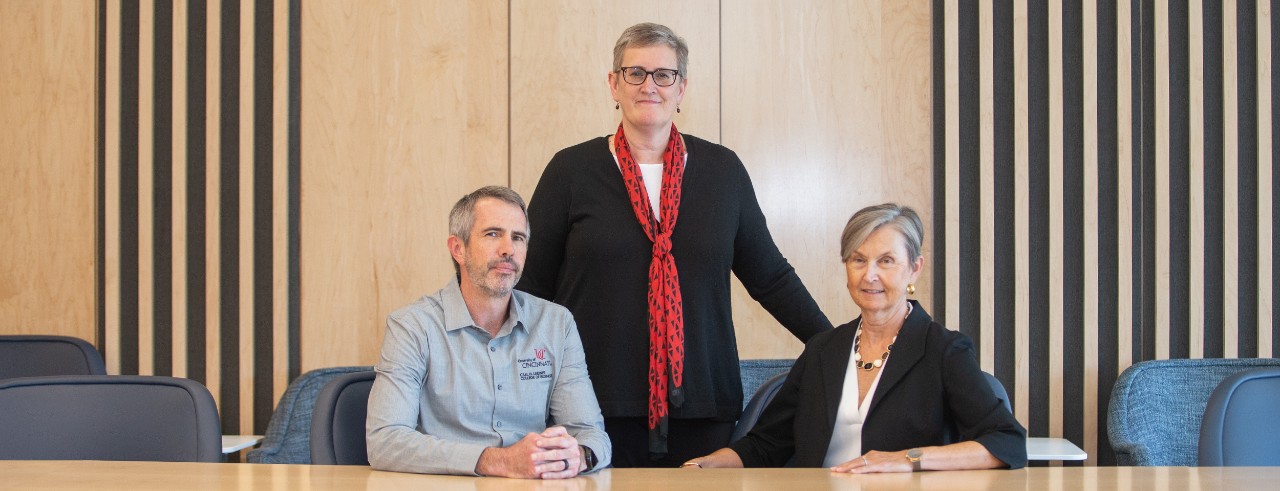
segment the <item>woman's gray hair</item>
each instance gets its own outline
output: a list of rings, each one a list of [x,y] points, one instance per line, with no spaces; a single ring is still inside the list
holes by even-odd
[[[624,51],[629,48],[647,47],[657,45],[670,47],[676,52],[678,65],[677,69],[681,77],[687,78],[688,52],[688,46],[683,38],[679,37],[668,27],[653,23],[641,23],[632,26],[623,31],[616,44],[613,51],[613,71],[616,72],[621,69],[622,59]]]
[[[854,252],[866,241],[869,236],[882,226],[891,226],[905,238],[909,262],[914,263],[921,255],[923,236],[923,225],[918,215],[912,208],[898,205],[893,202],[864,208],[855,213],[848,221],[841,236],[840,247],[842,263],[850,261]]]

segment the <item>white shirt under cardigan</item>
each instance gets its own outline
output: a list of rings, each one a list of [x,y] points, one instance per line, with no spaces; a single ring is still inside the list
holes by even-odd
[[[663,172],[663,164],[659,163],[657,164],[638,164],[655,219],[660,222],[661,221],[660,200],[660,195]],[[620,164],[615,153],[614,160],[620,171]],[[687,152],[683,157],[687,167],[688,157]]]
[[[859,404],[857,400],[859,392],[858,367],[852,347],[845,376],[841,398],[831,439],[824,461],[824,467],[834,467],[859,457],[863,454],[861,447],[861,435],[864,422],[879,382],[889,360],[885,359],[872,382],[865,398]]]

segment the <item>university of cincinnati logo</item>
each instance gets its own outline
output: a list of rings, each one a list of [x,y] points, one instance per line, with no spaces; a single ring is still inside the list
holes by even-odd
[[[520,380],[528,380],[551,379],[553,371],[553,361],[548,358],[548,348],[535,348],[533,351],[534,357],[516,359]]]

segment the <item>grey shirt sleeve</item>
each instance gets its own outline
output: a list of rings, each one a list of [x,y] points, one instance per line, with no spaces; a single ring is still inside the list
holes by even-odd
[[[577,440],[579,445],[589,447],[595,455],[597,460],[596,466],[586,472],[590,472],[607,467],[611,461],[611,442],[604,430],[603,418],[587,369],[583,347],[574,321],[570,317],[565,325],[565,347],[562,357],[563,361],[555,387],[550,397],[548,411],[553,424],[562,426]]]
[[[412,316],[406,319],[388,318],[380,362],[375,367],[377,375],[370,394],[366,427],[367,448],[370,465],[376,470],[437,474],[476,475],[475,467],[486,446],[444,439],[419,431],[418,423],[429,352],[428,340],[421,329],[414,329],[404,324],[417,321]]]

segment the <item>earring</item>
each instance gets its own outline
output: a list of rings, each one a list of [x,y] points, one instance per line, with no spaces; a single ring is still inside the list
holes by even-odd
[[[615,102],[615,110],[621,109],[620,108],[620,103],[616,101]]]
[[[678,105],[677,107],[677,113],[680,113],[681,111],[680,107]]]
[[[914,295],[916,289],[914,285],[915,284],[910,284],[907,286],[907,290],[908,295]]]

